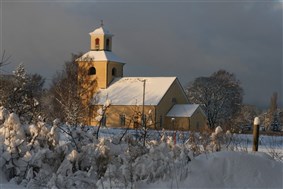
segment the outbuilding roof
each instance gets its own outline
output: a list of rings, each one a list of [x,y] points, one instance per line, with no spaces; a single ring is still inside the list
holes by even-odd
[[[144,105],[157,105],[166,93],[170,87],[176,79],[176,77],[124,77],[122,78],[115,78],[108,88],[104,89],[100,89],[100,90],[93,99],[92,102],[93,105],[103,105],[108,98],[112,105],[143,105],[143,81],[145,81],[145,94]]]
[[[200,106],[199,104],[176,104],[176,106],[175,104],[167,114],[166,116],[171,117],[191,117],[194,113]]]
[[[113,52],[109,51],[90,51],[79,57],[81,58],[76,59],[76,61],[112,61],[121,63],[125,63],[125,61],[114,54]]]

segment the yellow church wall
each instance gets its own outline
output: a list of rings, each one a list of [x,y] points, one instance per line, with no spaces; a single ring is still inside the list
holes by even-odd
[[[96,79],[97,83],[97,87],[103,89],[107,87],[107,82],[106,78],[107,72],[107,62],[105,61],[93,62],[95,61],[87,62],[83,61],[79,61],[78,63],[81,70],[83,71],[79,72],[79,79],[82,77],[87,77],[91,78]],[[87,75],[89,68],[92,68],[90,67],[95,67],[96,71],[96,75]],[[80,74],[83,73],[85,74]]]
[[[79,73],[79,79],[82,77],[87,77],[91,79],[96,79],[97,83],[97,87],[100,88],[104,89],[108,87],[108,86],[112,81],[115,77],[123,77],[123,64],[121,63],[111,62],[103,61],[99,61],[93,62],[95,61],[89,62],[81,61],[79,62],[78,62],[80,69],[82,69]],[[92,67],[95,67],[96,71],[96,75],[87,75],[88,70]],[[117,69],[117,73],[116,76],[112,76],[112,69],[115,67]],[[86,74],[81,74],[84,73]],[[106,76],[107,74],[107,78]]]
[[[160,118],[162,115],[162,120],[161,127],[167,129],[169,129],[171,123],[166,120],[165,117],[168,112],[172,107],[175,104],[187,104],[188,102],[188,101],[180,85],[178,80],[176,79],[166,93],[157,106],[156,111],[156,122],[159,123],[158,125],[160,128]],[[173,98],[177,99],[175,100],[177,101],[173,102]]]
[[[107,109],[105,114],[106,116],[106,126],[110,127],[125,128],[135,128],[134,122],[138,122],[140,127],[141,122],[142,106],[128,106],[110,105]],[[155,110],[155,106],[144,106],[144,111],[148,121],[147,122],[148,127],[153,128],[154,128],[154,125],[149,124],[151,119],[153,124],[154,122],[155,116],[154,114]],[[92,117],[90,121],[90,125],[94,126],[98,126],[99,124],[100,123],[95,120],[95,118],[97,115],[97,110],[103,106],[93,106],[92,109]],[[125,115],[125,125],[121,125],[120,115]],[[134,116],[139,112],[139,117],[138,115],[135,119]],[[147,113],[151,110],[151,116]]]
[[[86,66],[86,64],[89,65],[85,62],[77,62],[78,66],[78,82],[80,87],[78,89],[78,93],[80,96],[83,104],[86,105],[88,104],[89,100],[97,90],[97,86],[96,77],[95,75],[91,76],[88,75],[88,66]]]
[[[107,80],[108,85],[112,82],[115,77],[123,77],[123,64],[114,62],[108,62],[108,74],[107,72],[108,76],[108,82]],[[115,68],[116,68],[117,72],[116,76],[113,76],[112,73],[112,69]]]

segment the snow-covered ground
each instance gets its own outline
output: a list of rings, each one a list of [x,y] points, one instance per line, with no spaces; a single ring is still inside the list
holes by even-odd
[[[148,131],[148,144],[144,148],[138,141],[143,131],[128,130],[123,140],[119,140],[126,130],[120,129],[101,128],[99,135],[99,140],[93,139],[89,143],[87,138],[94,136],[95,127],[77,127],[72,132],[77,139],[81,138],[82,140],[77,140],[77,144],[81,144],[80,150],[76,151],[69,136],[60,131],[60,137],[59,146],[53,150],[37,145],[38,150],[33,148],[35,156],[29,158],[30,166],[30,173],[26,180],[34,188],[50,188],[54,189],[67,188],[92,188],[96,186],[101,189],[112,188],[214,188],[283,188],[282,180],[283,176],[283,152],[282,147],[283,140],[282,136],[260,136],[259,152],[251,152],[252,140],[252,135],[226,135],[219,127],[213,134],[209,134],[206,138],[197,134],[193,142],[189,140],[190,132]],[[1,169],[0,174],[0,189],[21,189],[25,187],[8,182]],[[46,131],[52,133],[50,128],[46,127],[42,123],[38,126],[26,127],[30,132],[40,126],[42,132],[34,138],[40,142],[45,142]],[[6,123],[20,126],[15,117]],[[5,164],[4,160],[8,157],[1,154],[2,160],[1,165]],[[176,134],[176,145],[172,138]],[[204,148],[205,140],[209,141]],[[221,148],[221,152],[214,152]],[[200,151],[193,150],[199,147]],[[62,161],[57,159],[63,157]],[[98,175],[103,172],[103,176]],[[218,140],[213,142],[214,138]]]
[[[283,167],[281,162],[274,161],[272,158],[264,153],[226,152],[214,152],[216,153],[203,154],[195,158],[189,165],[189,173],[186,179],[180,182],[178,179],[173,177],[171,180],[153,183],[153,184],[141,184],[136,188],[164,188],[162,189],[171,188],[283,188],[282,179],[283,173]]]

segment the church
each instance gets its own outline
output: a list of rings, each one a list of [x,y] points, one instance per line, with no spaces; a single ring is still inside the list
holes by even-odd
[[[84,105],[89,107],[89,114],[85,117],[86,124],[94,126],[102,125],[108,127],[131,128],[136,128],[147,125],[146,128],[157,129],[193,130],[197,131],[205,127],[207,123],[206,116],[200,105],[194,104],[189,104],[185,93],[177,77],[124,77],[123,69],[126,64],[124,60],[119,57],[112,52],[113,34],[106,29],[102,22],[101,26],[90,33],[90,51],[84,54],[76,60],[79,68],[78,77],[86,81],[95,81],[95,86],[83,86],[89,90],[81,98]],[[110,106],[103,112],[103,117],[99,122],[96,118],[98,114],[97,112],[106,102],[110,102]]]

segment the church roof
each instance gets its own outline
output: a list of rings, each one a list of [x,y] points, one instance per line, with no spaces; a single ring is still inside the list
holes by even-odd
[[[92,104],[95,105],[102,105],[105,103],[106,99],[110,100],[112,105],[143,105],[143,80],[147,81],[146,82],[145,89],[145,105],[157,105],[166,93],[170,87],[176,79],[176,77],[124,77],[122,78],[115,78],[108,88],[104,89],[100,89],[100,90],[93,99]]]
[[[113,53],[114,52],[108,51],[90,51],[79,57],[81,58],[76,59],[76,61],[112,61],[116,62],[125,63],[125,61],[120,58]]]
[[[110,33],[109,30],[106,29],[102,26],[96,29],[92,32],[88,33],[91,35],[94,35],[92,34],[97,35],[112,35],[110,36],[114,35]]]
[[[176,104],[176,106],[175,104],[167,114],[166,116],[171,117],[191,117],[194,113],[200,106],[199,104]]]

